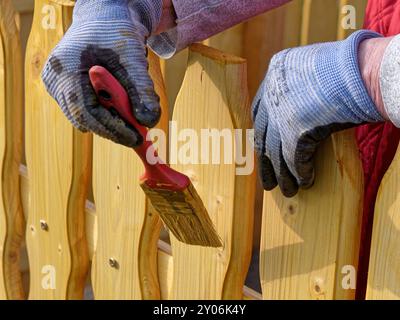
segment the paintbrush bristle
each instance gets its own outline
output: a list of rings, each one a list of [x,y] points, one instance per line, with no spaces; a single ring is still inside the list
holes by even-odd
[[[201,199],[193,185],[191,184],[184,191],[174,191],[162,189],[153,189],[149,187],[144,183],[140,185],[148,197],[153,207],[158,213],[166,226],[178,240],[187,244],[211,247],[221,247],[222,243],[216,231],[205,207]]]

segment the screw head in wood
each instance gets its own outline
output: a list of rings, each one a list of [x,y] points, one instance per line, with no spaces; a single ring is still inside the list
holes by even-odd
[[[119,269],[119,265],[117,260],[114,258],[109,258],[109,263],[110,267],[111,267],[115,269]]]
[[[42,220],[40,220],[40,226],[43,231],[48,231],[49,229],[49,227],[46,221]]]

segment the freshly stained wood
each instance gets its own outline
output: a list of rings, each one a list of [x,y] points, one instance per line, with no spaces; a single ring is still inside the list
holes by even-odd
[[[21,275],[19,268],[21,244],[24,236],[24,220],[21,201],[19,172],[22,150],[22,96],[23,81],[21,48],[17,28],[15,24],[15,15],[10,0],[2,0],[0,4],[0,166],[1,170],[0,199],[0,299],[20,299],[24,298]]]
[[[371,300],[400,300],[400,200],[399,185],[400,177],[400,153],[399,149],[394,159],[381,184],[377,198],[375,209],[370,258],[366,299]]]
[[[300,191],[298,195],[291,199],[284,198],[278,189],[265,193],[264,200],[260,262],[261,281],[264,299],[355,299],[354,281],[346,282],[345,275],[350,275],[350,279],[355,279],[358,262],[360,231],[362,212],[363,177],[353,129],[334,135],[320,146],[316,159],[316,183],[310,190]],[[335,1],[305,0],[300,14],[303,18],[301,28],[300,45],[312,42],[336,40],[338,27],[337,20],[339,7]],[[327,19],[314,19],[323,15]]]
[[[98,137],[94,138],[93,186],[97,217],[97,244],[92,269],[92,282],[96,299],[160,299],[160,293],[157,274],[157,244],[161,226],[161,222],[158,215],[148,202],[139,184],[139,179],[144,172],[144,167],[140,159],[133,150],[116,144]],[[164,86],[158,60],[154,55],[150,53],[150,72],[155,83],[156,90],[161,97],[161,102],[164,112],[159,128],[167,132],[168,110]]]
[[[30,299],[82,299],[89,261],[86,242],[84,218],[85,204],[91,169],[91,135],[78,132],[72,127],[55,102],[47,93],[39,76],[48,55],[62,37],[71,21],[72,7],[59,5],[49,0],[36,0],[33,25],[27,48],[26,63],[26,154],[29,176],[30,196],[26,238],[30,267]],[[55,28],[43,28],[42,21],[47,12],[42,8],[49,5],[53,6],[57,21]]]
[[[209,158],[210,164],[183,164],[173,158],[178,155],[173,146],[170,152],[170,162],[175,169],[189,176],[203,201],[223,243],[222,248],[208,248],[191,246],[178,242],[173,236],[171,240],[173,259],[173,277],[170,295],[171,299],[242,299],[243,287],[251,255],[251,247],[255,181],[253,175],[236,176],[237,165],[224,161],[224,147],[227,147],[226,139],[214,153],[214,157],[220,151],[222,164],[212,164]],[[193,45],[191,49],[185,78],[174,108],[173,119],[177,134],[182,129],[188,129],[200,138],[202,129],[226,130],[231,133],[236,129],[246,129],[250,127],[250,111],[246,83],[246,64],[244,60],[201,45]],[[171,140],[176,139],[171,130]],[[195,148],[193,142],[185,142]]]

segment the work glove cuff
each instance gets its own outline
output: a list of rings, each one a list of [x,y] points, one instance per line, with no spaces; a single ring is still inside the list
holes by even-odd
[[[381,35],[375,32],[364,30],[359,30],[351,35],[345,40],[333,43],[328,43],[315,48],[319,51],[315,55],[315,69],[316,77],[324,91],[325,98],[334,105],[341,106],[347,106],[343,108],[353,123],[374,122],[384,121],[375,104],[369,94],[361,75],[358,58],[358,52],[360,43],[367,39],[382,37]]]
[[[73,19],[74,23],[85,23],[93,21],[99,22],[100,21],[108,22],[113,21],[131,21],[135,24],[139,23],[147,29],[147,36],[153,33],[158,27],[161,18],[163,1],[161,0],[77,0],[75,5]]]
[[[161,18],[162,14],[163,2],[162,0],[129,0],[129,6],[132,17],[137,19],[146,27],[149,32],[149,35],[153,34],[157,29],[160,23]]]

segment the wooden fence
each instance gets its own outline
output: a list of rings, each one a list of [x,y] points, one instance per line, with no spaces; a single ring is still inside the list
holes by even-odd
[[[205,204],[223,242],[223,248],[200,248],[186,245],[167,237],[157,214],[146,199],[136,181],[144,168],[131,151],[89,134],[83,134],[72,128],[55,103],[47,94],[40,79],[40,73],[48,55],[70,26],[73,3],[65,0],[1,0],[0,5],[0,156],[1,177],[0,192],[0,299],[81,299],[90,295],[86,289],[91,288],[95,299],[354,299],[359,256],[363,182],[361,166],[352,130],[336,134],[322,145],[317,156],[317,180],[313,188],[291,199],[284,198],[278,190],[263,193],[254,175],[236,176],[236,164],[210,165],[173,165],[190,176]],[[265,73],[270,57],[284,48],[322,41],[342,39],[355,30],[346,28],[352,16],[361,27],[367,0],[295,0],[288,5],[260,16],[205,41],[203,45],[195,45],[166,62],[150,55],[150,71],[164,111],[159,128],[168,131],[168,121],[172,119],[181,128],[190,128],[199,133],[202,128],[235,130],[251,128],[249,103]],[[376,206],[367,287],[367,299],[400,298],[400,211],[400,160],[398,155],[382,183]],[[246,282],[250,263],[252,270],[259,270],[261,290],[252,284],[258,279],[251,271]]]

